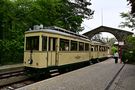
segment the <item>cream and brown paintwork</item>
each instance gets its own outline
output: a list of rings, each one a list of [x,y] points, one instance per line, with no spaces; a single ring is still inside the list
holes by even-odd
[[[89,39],[70,34],[62,32],[49,29],[42,29],[40,30],[26,31],[25,34],[24,51],[24,64],[26,67],[39,68],[45,68],[54,66],[58,66],[70,64],[81,62],[88,61],[94,58],[106,57],[106,52],[98,52],[98,50],[94,52],[95,51],[91,52],[91,48],[95,48],[90,45],[95,46],[95,44],[98,48],[100,45],[101,44],[96,44],[92,43]],[[30,50],[26,50],[26,37],[30,37],[33,36],[39,36],[39,50],[33,50],[32,56]],[[42,36],[46,36],[47,38],[47,48],[48,46],[48,39],[51,38],[55,38],[56,40],[56,50],[54,51],[48,50],[48,47],[46,51],[42,51]],[[77,48],[77,51],[70,51],[70,48],[71,40],[79,42],[88,43],[89,45],[89,51],[79,51]],[[69,51],[60,51],[60,39],[65,39],[69,40]],[[28,60],[30,59],[31,56],[32,58],[33,61],[32,64],[29,64]],[[77,47],[79,47],[78,45]],[[106,47],[108,47],[107,45]],[[85,45],[84,46],[85,48]]]

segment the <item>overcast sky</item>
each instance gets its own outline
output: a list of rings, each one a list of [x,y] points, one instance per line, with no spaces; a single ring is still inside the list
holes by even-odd
[[[81,31],[81,34],[85,32],[89,31],[102,25],[102,19],[103,21],[103,26],[106,26],[115,28],[119,28],[118,26],[121,24],[119,23],[125,20],[121,18],[120,15],[121,12],[125,12],[129,10],[130,10],[129,6],[127,6],[127,2],[128,4],[127,0],[91,0],[92,6],[91,4],[91,9],[95,11],[93,17],[93,19],[88,20],[84,20],[84,22],[82,24],[83,27],[84,25],[85,29],[82,33]],[[102,18],[103,15],[103,20]]]

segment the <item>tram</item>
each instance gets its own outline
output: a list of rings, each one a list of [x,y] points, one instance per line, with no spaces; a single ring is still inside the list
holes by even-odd
[[[102,43],[96,42],[89,40],[89,38],[83,35],[80,35],[64,29],[63,28],[55,27],[46,27],[42,28],[38,28],[31,30],[25,32],[24,51],[24,66],[28,68],[35,69],[41,69],[53,67],[61,67],[67,65],[73,65],[78,63],[89,62],[96,59],[107,57],[108,53],[109,47],[108,45],[103,45]]]

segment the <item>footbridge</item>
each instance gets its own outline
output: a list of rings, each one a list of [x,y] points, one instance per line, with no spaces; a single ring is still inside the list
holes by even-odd
[[[127,35],[131,35],[134,33],[131,32],[119,29],[109,27],[105,26],[102,26],[98,27],[94,29],[83,34],[84,35],[88,36],[90,40],[95,34],[97,34],[101,32],[106,32],[110,33],[114,35],[118,41],[119,42],[124,41],[125,37],[129,36]]]

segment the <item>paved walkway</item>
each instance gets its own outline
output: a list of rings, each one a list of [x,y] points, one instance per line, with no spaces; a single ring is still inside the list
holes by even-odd
[[[111,83],[112,85],[113,86],[110,85],[110,82],[113,80],[115,75],[116,75],[123,66],[123,64],[116,64],[114,63],[114,59],[109,59],[109,60],[93,65],[77,70],[61,75],[45,80],[39,82],[23,87],[17,90],[135,90],[135,84],[134,86],[135,78],[135,72],[132,72],[135,70],[135,66],[133,65],[125,65],[121,72],[118,75],[119,79],[117,78],[113,81],[116,83]],[[127,88],[123,89],[122,85],[126,85]],[[130,77],[126,79],[122,79],[126,77]],[[121,80],[124,80],[123,83],[121,83]],[[128,81],[131,81],[131,83],[126,82]],[[118,83],[115,82],[118,81]],[[110,86],[112,87],[109,87],[109,84]],[[121,75],[122,73],[122,77]],[[131,74],[128,74],[129,73]],[[129,87],[131,88],[128,88]]]
[[[118,76],[115,80],[110,88],[110,90],[135,90],[135,65],[126,64]]]

